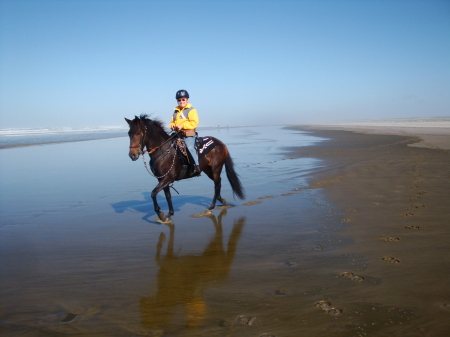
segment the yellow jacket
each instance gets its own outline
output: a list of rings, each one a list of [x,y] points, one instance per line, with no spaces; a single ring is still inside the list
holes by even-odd
[[[196,109],[192,107],[192,104],[188,103],[184,109],[179,107],[180,106],[175,107],[175,110],[172,117],[171,122],[169,126],[171,128],[175,126],[181,125],[183,130],[191,130],[195,129],[198,125],[199,121],[198,120],[198,115]]]

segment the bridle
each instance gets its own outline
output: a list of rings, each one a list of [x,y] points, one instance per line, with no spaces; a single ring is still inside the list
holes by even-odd
[[[170,141],[178,135],[178,133],[175,133],[171,135],[168,139],[158,146],[150,149],[147,151],[148,150],[144,150],[144,143],[146,135],[147,129],[146,125],[145,127],[144,125],[144,132],[142,132],[140,133],[144,135],[141,137],[140,144],[135,146],[131,146],[129,147],[130,149],[135,148],[139,148],[139,154],[142,155],[146,153],[147,153],[151,154],[164,145]]]
[[[144,132],[141,132],[142,136],[139,145],[129,147],[130,149],[135,148],[139,148],[139,155],[142,155],[144,165],[148,173],[154,177],[160,179],[166,176],[172,169],[175,163],[175,160],[177,155],[177,151],[176,151],[179,146],[178,142],[173,143],[163,154],[155,160],[154,165],[160,159],[169,153],[174,146],[175,149],[171,167],[169,169],[165,174],[161,176],[157,176],[148,169],[146,161],[144,157],[145,153],[151,154],[173,139],[178,136],[177,132],[171,135],[168,139],[158,146],[144,151],[144,143],[146,136],[147,132],[147,128],[148,127],[144,126]]]
[[[141,131],[141,135],[142,135],[140,140],[139,145],[129,147],[130,149],[135,148],[139,148],[139,154],[145,154],[146,151],[142,150],[144,149],[144,143],[146,135],[147,128],[145,125],[144,130],[144,132]]]

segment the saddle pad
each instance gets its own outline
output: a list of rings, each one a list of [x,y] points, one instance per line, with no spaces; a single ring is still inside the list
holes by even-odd
[[[199,159],[200,159],[212,150],[216,145],[214,141],[211,137],[197,137],[196,147],[198,154]]]

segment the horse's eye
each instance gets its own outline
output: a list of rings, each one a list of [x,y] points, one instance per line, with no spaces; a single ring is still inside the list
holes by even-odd
[[[140,132],[136,132],[135,135],[140,135]]]

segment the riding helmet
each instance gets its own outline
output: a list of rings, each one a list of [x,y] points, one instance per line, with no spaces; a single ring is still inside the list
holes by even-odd
[[[183,98],[189,98],[189,95],[187,91],[182,89],[182,90],[177,91],[176,95],[176,99]]]

